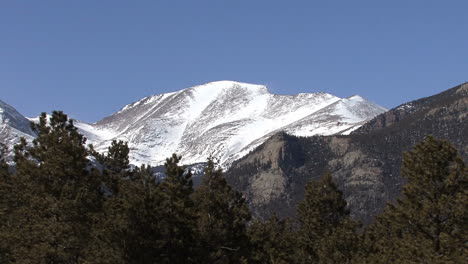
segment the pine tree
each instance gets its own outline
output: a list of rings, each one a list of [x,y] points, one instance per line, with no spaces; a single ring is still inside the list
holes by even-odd
[[[190,171],[186,172],[184,167],[179,165],[181,157],[173,153],[172,157],[166,159],[165,167],[166,169],[166,177],[157,188],[161,196],[161,202],[158,212],[160,216],[159,227],[161,238],[159,241],[163,250],[159,263],[194,263],[196,240],[195,241],[196,229],[196,219],[193,202],[191,198],[193,191],[192,175]]]
[[[439,140],[429,136],[410,151],[404,154],[403,164],[401,174],[406,181],[401,198],[394,203],[389,205],[370,230],[368,235],[373,242],[373,253],[369,258],[369,262],[381,263],[390,262],[421,263],[465,263],[468,259],[468,171],[456,150],[450,143],[444,140]]]
[[[159,263],[164,256],[164,249],[162,246],[162,236],[160,229],[161,216],[159,211],[162,203],[161,198],[155,178],[149,166],[142,165],[131,172],[130,177],[118,179],[119,192],[111,195],[105,203],[105,220],[102,226],[98,241],[99,247],[94,253],[95,257],[101,263]]]
[[[300,251],[297,258],[304,263],[350,263],[356,248],[356,242],[358,238],[355,232],[358,224],[352,220],[349,215],[349,211],[346,207],[346,202],[343,198],[341,193],[334,183],[331,174],[327,173],[318,180],[309,182],[306,187],[305,200],[298,205],[299,239]]]
[[[84,145],[86,140],[77,130],[67,116],[61,112],[54,111],[48,121],[45,112],[40,116],[39,124],[31,124],[38,136],[30,147],[23,138],[19,145],[15,146],[15,159],[17,167],[17,172],[13,179],[12,185],[15,204],[10,210],[6,224],[10,230],[9,242],[11,246],[11,257],[12,261],[23,263],[76,263],[84,261],[86,257],[84,253],[89,240],[92,228],[96,220],[95,215],[101,208],[102,202],[100,174],[95,170],[88,170],[87,150]]]
[[[156,180],[150,167],[144,166],[125,173],[126,177],[116,178],[118,192],[112,193],[105,203],[105,220],[96,234],[98,238],[98,242],[91,255],[100,263],[195,263],[195,253],[196,242],[195,237],[196,223],[191,196],[193,192],[191,173],[186,173],[183,167],[178,165],[181,157],[174,155],[166,160],[166,178],[159,183]],[[116,158],[112,154],[111,159]]]
[[[129,155],[130,151],[128,145],[128,143],[121,140],[113,140],[110,145],[106,154],[102,154],[95,151],[91,145],[92,154],[101,164],[103,168],[102,172],[105,183],[105,188],[108,193],[117,194],[119,190],[120,181],[125,178],[129,178],[131,174],[130,169]]]
[[[296,263],[295,257],[297,246],[295,234],[292,224],[290,220],[281,220],[275,215],[274,215],[266,221],[256,220],[249,226],[249,236],[251,243],[251,250],[249,263],[257,264],[283,264]]]
[[[104,167],[114,173],[119,173],[125,170],[129,170],[129,155],[130,151],[128,145],[128,143],[121,140],[113,140],[110,145],[106,154],[102,154],[95,151],[91,145],[91,152]]]
[[[213,159],[209,157],[201,185],[198,187],[193,196],[196,210],[198,235],[197,237],[200,242],[200,255],[205,263],[240,263],[247,258],[249,247],[247,232],[247,224],[251,217],[248,207],[242,194],[232,189],[225,180],[221,169],[216,169]]]
[[[89,144],[90,154],[99,162],[98,167],[102,168],[102,189],[104,194],[104,207],[99,216],[99,220],[94,227],[93,232],[93,238],[88,248],[87,254],[98,263],[129,263],[129,256],[133,254],[132,247],[127,246],[134,242],[135,237],[132,236],[131,225],[128,214],[132,207],[135,199],[140,199],[139,194],[144,198],[138,185],[143,177],[141,171],[146,171],[146,165],[131,171],[129,164],[129,150],[127,142],[113,140],[106,153],[102,154],[94,150],[93,146]],[[148,181],[155,179],[151,175],[144,179]]]

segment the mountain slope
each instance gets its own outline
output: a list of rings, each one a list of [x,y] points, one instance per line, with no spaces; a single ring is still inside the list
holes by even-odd
[[[466,83],[439,94],[402,105],[376,117],[348,135],[316,136],[305,138],[292,136],[282,133],[277,134],[246,156],[233,163],[226,175],[229,183],[245,194],[255,214],[261,217],[268,217],[273,211],[285,216],[294,214],[296,202],[303,198],[305,185],[309,180],[317,178],[327,171],[331,172],[339,187],[343,191],[353,216],[367,223],[371,221],[372,217],[381,211],[387,202],[396,198],[400,193],[403,182],[400,176],[400,169],[402,161],[402,154],[429,134],[439,138],[447,139],[455,144],[464,159],[468,161],[468,84]]]
[[[21,137],[24,137],[28,140],[32,140],[35,135],[30,126],[30,121],[22,115],[15,109],[11,106],[0,100],[0,142],[4,144],[9,148],[10,152],[9,158],[11,161],[11,151],[13,146],[18,143]]]
[[[339,134],[355,128],[378,114],[386,110],[358,96],[346,99],[342,99],[326,93],[320,93],[289,95],[272,95],[265,86],[229,81],[219,81],[189,88],[173,93],[151,96],[126,106],[116,113],[94,124],[76,123],[82,132],[98,150],[105,151],[112,139],[121,139],[128,142],[131,149],[131,161],[136,164],[147,163],[153,165],[159,165],[174,152],[183,156],[183,163],[188,164],[202,162],[211,155],[219,158],[224,167],[228,167],[235,160],[246,154],[267,139],[273,133],[284,130],[291,134],[310,135],[320,134],[324,135]]]
[[[182,154],[184,164],[194,164],[205,161],[210,155],[219,159],[222,165],[226,168],[234,161],[245,155],[279,131],[285,131],[293,135],[309,136],[314,135],[328,135],[348,133],[373,117],[386,110],[358,96],[343,99],[326,93],[302,93],[295,95],[281,95],[271,94],[266,86],[229,81],[220,81],[192,87],[171,93],[149,96],[126,106],[116,113],[94,124],[76,121],[75,124],[88,140],[87,143],[92,143],[98,151],[105,152],[113,140],[123,140],[129,142],[131,163],[137,165],[141,164],[160,165],[173,153]],[[22,135],[32,140],[34,134],[29,127],[29,121],[10,106],[2,102],[2,124],[0,141],[12,147]],[[31,121],[38,121],[32,117]]]

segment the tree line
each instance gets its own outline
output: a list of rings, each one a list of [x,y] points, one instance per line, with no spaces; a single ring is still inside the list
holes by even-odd
[[[49,118],[43,113],[37,124],[31,124],[38,137],[29,145],[24,139],[14,147],[16,168],[13,173],[4,161],[0,162],[0,263],[259,263],[468,263],[468,170],[456,150],[449,142],[428,137],[405,154],[401,174],[406,182],[400,198],[390,203],[371,225],[365,227],[350,217],[346,202],[329,173],[307,184],[304,200],[298,204],[296,219],[281,219],[274,215],[268,219],[253,219],[243,195],[231,188],[212,158],[208,159],[203,180],[200,186],[194,189],[190,172],[180,165],[181,157],[174,154],[165,160],[165,180],[156,180],[150,167],[145,165],[130,170],[128,145],[121,141],[113,141],[106,154],[100,154],[92,148],[65,114],[56,110]]]

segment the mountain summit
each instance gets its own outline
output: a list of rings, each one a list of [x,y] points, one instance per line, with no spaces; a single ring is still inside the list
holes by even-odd
[[[302,93],[295,95],[278,95],[270,93],[266,86],[230,81],[218,81],[185,89],[175,92],[150,96],[128,105],[116,113],[94,124],[75,122],[87,139],[100,151],[105,151],[113,139],[120,139],[128,142],[131,149],[131,161],[135,164],[143,164],[159,165],[174,152],[183,156],[183,163],[188,164],[202,162],[211,155],[220,159],[223,166],[227,167],[235,160],[243,156],[262,143],[271,135],[280,131],[299,136],[346,134],[357,128],[366,121],[385,111],[385,109],[366,100],[358,95],[343,99],[327,93]]]

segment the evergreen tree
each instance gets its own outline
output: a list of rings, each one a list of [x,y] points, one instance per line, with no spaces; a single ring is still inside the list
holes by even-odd
[[[119,192],[109,196],[105,204],[104,219],[100,229],[97,233],[98,241],[93,253],[94,258],[100,263],[159,263],[164,254],[164,249],[162,246],[162,237],[159,226],[161,219],[159,212],[162,203],[155,178],[149,166],[142,165],[131,172],[129,178],[122,178],[118,179],[118,186]]]
[[[377,263],[399,262],[412,263],[465,263],[468,259],[468,208],[468,171],[456,150],[450,143],[444,140],[439,140],[429,136],[410,151],[404,154],[403,164],[401,174],[406,181],[401,198],[397,200],[395,204],[389,204],[384,213],[378,217],[376,222],[368,233],[368,239],[373,242],[372,255],[368,257],[367,261]]]
[[[353,254],[356,249],[356,242],[358,238],[355,232],[358,224],[352,220],[349,215],[349,211],[346,207],[346,202],[343,198],[341,193],[334,183],[331,174],[327,173],[318,180],[309,182],[306,187],[305,199],[298,206],[298,213],[299,231],[298,235],[300,252],[298,254],[298,261],[305,263],[350,263],[352,259]]]
[[[296,263],[295,255],[297,246],[295,234],[291,222],[288,220],[280,220],[275,214],[271,218],[265,221],[256,220],[249,226],[249,236],[251,243],[251,250],[249,263],[257,264],[283,264]]]
[[[134,201],[139,195],[143,196],[138,185],[141,182],[137,180],[142,178],[141,169],[146,172],[146,166],[130,171],[129,162],[129,150],[127,142],[113,140],[106,153],[102,154],[94,150],[93,146],[89,145],[91,155],[99,162],[98,166],[102,168],[102,178],[103,180],[102,189],[105,195],[104,209],[100,212],[99,221],[95,226],[93,232],[93,238],[88,249],[88,254],[99,263],[130,263],[131,247],[121,245],[130,245],[136,239],[130,234],[125,232],[131,232],[129,219],[128,215]],[[123,191],[121,194],[119,190]]]
[[[93,250],[92,255],[101,263],[195,263],[195,253],[196,242],[195,238],[196,224],[193,203],[190,198],[193,192],[191,173],[185,173],[184,168],[178,165],[180,157],[174,155],[166,160],[166,177],[161,183],[157,183],[150,166],[143,166],[127,173],[125,177],[117,177],[117,187],[118,191],[108,196],[105,206],[105,220],[96,234],[98,238],[97,246]],[[111,154],[110,159],[116,158]]]
[[[242,194],[232,189],[225,180],[221,169],[216,169],[212,158],[209,158],[205,170],[204,177],[201,184],[194,193],[193,198],[195,204],[197,220],[198,238],[200,242],[200,253],[202,260],[206,263],[239,263],[247,258],[249,247],[247,232],[247,224],[251,217],[248,207]]]
[[[166,169],[166,178],[159,184],[158,189],[161,196],[161,202],[158,212],[160,218],[159,225],[159,229],[161,236],[159,242],[163,250],[160,257],[159,263],[194,263],[196,240],[195,241],[196,229],[196,219],[193,202],[191,198],[193,191],[192,175],[190,171],[186,172],[184,167],[179,165],[181,157],[173,153],[172,157],[166,159],[165,167]]]
[[[111,144],[108,148],[107,154],[102,154],[96,151],[92,145],[89,145],[91,154],[102,164],[104,168],[110,170],[111,172],[118,173],[129,169],[129,155],[130,151],[128,145],[128,143],[121,140],[112,140]]]
[[[91,152],[92,154],[102,166],[102,171],[104,182],[105,188],[107,193],[116,194],[118,193],[120,184],[122,179],[130,177],[131,173],[130,170],[129,155],[130,151],[128,145],[128,143],[121,140],[113,140],[110,145],[106,154],[102,154],[95,151],[92,145],[90,145]]]
[[[87,170],[88,162],[87,158],[88,152],[84,145],[86,139],[78,133],[71,120],[61,112],[54,111],[48,121],[45,113],[42,114],[38,124],[31,124],[38,136],[30,147],[23,138],[19,145],[15,146],[15,159],[17,167],[17,172],[12,181],[12,185],[15,204],[10,209],[5,223],[10,231],[9,241],[11,250],[10,258],[12,262],[27,263],[76,263],[83,262],[86,258],[84,253],[89,240],[92,228],[96,220],[95,215],[101,208],[102,202],[100,174],[95,170]]]

